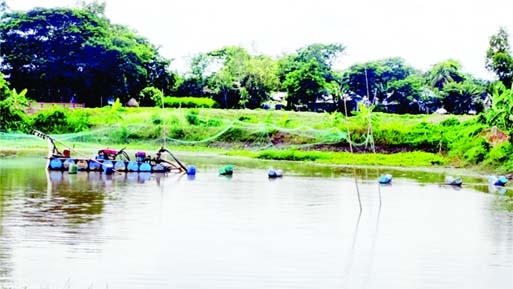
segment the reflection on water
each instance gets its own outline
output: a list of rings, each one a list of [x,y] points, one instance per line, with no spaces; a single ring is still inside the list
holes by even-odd
[[[218,169],[227,163],[225,158],[191,158],[187,162],[196,164],[197,176],[129,173],[106,175],[95,173],[81,173],[74,175],[57,172],[45,173],[43,161],[6,163],[0,171],[0,287],[27,288],[491,288],[498,289],[513,288],[513,212],[502,209],[512,198],[511,190],[491,187],[479,177],[466,177],[463,187],[443,186],[444,172],[387,171],[395,177],[390,185],[377,184],[378,169],[364,168],[357,171],[358,188],[363,208],[360,214],[352,169],[276,162],[271,165],[284,170],[284,178],[269,179],[266,172],[272,163],[228,159],[235,169],[233,177],[219,176]]]

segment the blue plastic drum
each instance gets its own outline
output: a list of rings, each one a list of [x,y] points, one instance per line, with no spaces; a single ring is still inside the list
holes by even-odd
[[[98,171],[102,170],[101,167],[100,163],[99,163],[96,161],[90,160],[89,163],[88,169],[91,171]]]
[[[63,168],[63,165],[61,160],[59,159],[52,159],[50,162],[49,167],[50,169],[55,170],[59,170]]]
[[[139,166],[137,162],[131,161],[130,161],[127,166],[127,171],[130,171],[135,172],[139,171]]]
[[[69,165],[75,164],[75,161],[72,159],[69,158],[67,159],[63,162],[63,165],[64,169],[67,169],[71,166]]]
[[[148,163],[141,163],[140,168],[139,166],[139,171],[142,172],[151,172],[151,165]]]
[[[114,170],[119,171],[126,171],[126,165],[125,161],[116,161],[114,164]]]

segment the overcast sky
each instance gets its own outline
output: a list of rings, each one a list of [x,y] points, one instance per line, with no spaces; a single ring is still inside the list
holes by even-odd
[[[275,56],[290,52],[312,43],[342,43],[346,48],[346,54],[341,58],[338,68],[342,68],[358,63],[390,57],[401,57],[411,66],[425,71],[434,64],[449,59],[456,59],[463,65],[462,70],[482,78],[491,78],[484,68],[485,56],[489,39],[503,25],[511,35],[513,31],[513,2],[505,0],[301,0],[143,0],[105,0],[107,17],[114,23],[128,26],[160,47],[163,56],[174,59],[172,69],[183,71],[189,58],[200,52],[206,52],[228,45],[237,45],[245,47],[250,51]],[[26,10],[36,7],[73,7],[76,0],[7,0],[8,7],[15,10]]]

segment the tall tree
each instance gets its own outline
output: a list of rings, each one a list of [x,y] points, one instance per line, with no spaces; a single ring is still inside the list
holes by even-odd
[[[368,97],[371,102],[376,103],[382,101],[388,97],[388,93],[396,90],[397,89],[388,87],[395,81],[403,80],[416,72],[413,68],[405,63],[403,59],[399,58],[388,58],[386,59],[353,65],[343,72],[342,81],[342,86],[344,91],[354,93],[363,97]]]
[[[465,80],[464,74],[460,71],[461,65],[458,61],[450,59],[442,62],[436,63],[427,73],[426,77],[429,85],[433,88],[440,90],[447,84],[453,82],[459,83]]]
[[[293,109],[297,106],[303,106],[305,105],[313,108],[316,100],[323,95],[326,91],[327,84],[323,74],[322,68],[318,62],[312,59],[310,62],[304,63],[297,69],[287,74],[283,86],[287,91],[287,109]]]
[[[282,83],[282,88],[288,91],[287,106],[290,108],[297,105],[309,105],[311,109],[317,98],[324,94],[329,94],[334,86],[333,81],[340,81],[339,77],[333,70],[333,63],[341,56],[345,49],[343,45],[337,43],[331,44],[315,43],[299,49],[293,54],[283,56],[278,62],[278,75],[279,79]]]
[[[223,108],[258,108],[269,96],[270,92],[276,89],[279,83],[276,73],[277,66],[275,61],[271,57],[260,55],[250,55],[246,49],[236,46],[228,46],[210,52],[197,55],[192,59],[189,76],[180,83],[179,90],[181,94],[198,95],[210,94]],[[203,85],[203,89],[199,88]]]
[[[242,81],[246,73],[251,57],[245,48],[234,46],[229,46],[216,50],[212,51],[207,54],[211,59],[211,63],[219,65],[220,67],[212,76],[209,80],[209,87],[215,92],[214,99],[220,103],[223,108],[235,108],[240,106]]]
[[[496,74],[498,78],[507,88],[511,88],[513,81],[513,57],[511,54],[511,47],[510,47],[508,34],[505,28],[501,27],[498,32],[490,37],[489,43],[489,47],[486,54],[486,63],[485,65],[488,70]]]
[[[3,64],[0,68],[9,78],[11,85],[16,89],[28,88],[28,96],[39,101],[74,101],[84,102],[89,106],[100,106],[106,98],[114,97],[126,101],[131,97],[136,97],[145,86],[166,86],[172,78],[167,70],[169,62],[160,57],[158,50],[145,39],[124,26],[112,25],[103,15],[102,5],[82,9],[54,8],[50,9],[38,8],[26,12],[16,11],[5,14],[0,25],[0,36],[3,41],[1,53]]]
[[[445,85],[441,93],[442,97],[442,102],[445,108],[449,113],[456,114],[467,114],[470,110],[474,110],[477,112],[483,111],[484,105],[481,96],[485,91],[483,86],[480,86],[469,80],[461,82],[451,82]]]

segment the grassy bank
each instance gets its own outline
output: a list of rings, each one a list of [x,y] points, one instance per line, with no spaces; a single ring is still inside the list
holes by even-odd
[[[405,166],[441,166],[476,167],[508,172],[513,166],[509,158],[513,150],[509,141],[495,142],[490,141],[490,129],[479,122],[479,117],[471,116],[424,115],[402,115],[375,113],[364,111],[348,118],[339,113],[321,113],[261,110],[178,109],[140,108],[106,107],[93,109],[60,110],[57,122],[52,111],[43,112],[48,121],[36,128],[50,134],[64,143],[80,148],[119,147],[154,149],[164,145],[174,150],[205,151],[267,159],[306,161],[340,164]],[[20,147],[47,146],[43,140],[35,141],[33,137],[8,140],[5,134],[0,139],[7,150]]]

